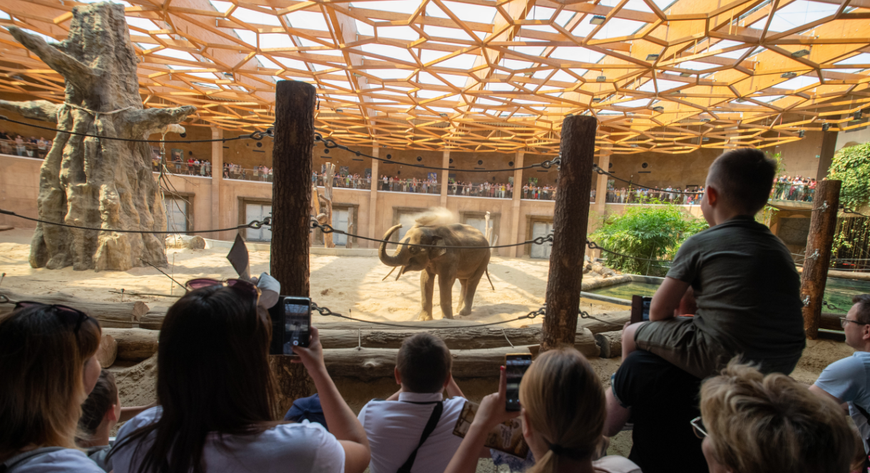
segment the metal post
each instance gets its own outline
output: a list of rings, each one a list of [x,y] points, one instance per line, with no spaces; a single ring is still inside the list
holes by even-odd
[[[826,285],[827,273],[830,263],[834,234],[836,228],[841,181],[832,181],[827,180],[819,182],[813,204],[810,227],[801,279],[801,297],[804,301],[803,314],[806,334],[809,339],[817,339],[823,304],[823,297]]]
[[[550,261],[548,281],[546,294],[547,314],[543,324],[542,348],[546,350],[563,345],[573,346],[575,340],[586,243],[597,120],[593,117],[581,116],[571,116],[564,119],[561,134],[561,163],[554,215],[554,238]]]
[[[281,295],[309,297],[309,224],[311,216],[311,192],[312,152],[314,136],[314,111],[316,96],[315,88],[308,83],[297,81],[278,81],[276,89],[276,117],[274,133],[271,260],[270,267],[271,273],[281,284]],[[296,398],[308,396],[311,391],[311,383],[302,364],[292,364],[288,356],[270,356],[270,362],[277,380],[279,406],[282,414],[288,410]]]

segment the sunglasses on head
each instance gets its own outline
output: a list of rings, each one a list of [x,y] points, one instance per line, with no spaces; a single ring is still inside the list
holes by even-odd
[[[697,438],[702,439],[708,436],[703,423],[702,418],[699,416],[690,421],[694,434]]]
[[[82,311],[67,306],[54,304],[48,304],[31,301],[20,301],[15,304],[15,309],[29,308],[34,307],[49,307],[64,323],[74,326],[74,334],[77,335],[83,322],[90,317]]]
[[[208,278],[199,278],[190,280],[185,283],[185,287],[191,290],[195,290],[207,287],[220,286],[232,288],[254,298],[259,298],[261,292],[259,288],[249,281],[238,279],[228,279],[224,281]]]

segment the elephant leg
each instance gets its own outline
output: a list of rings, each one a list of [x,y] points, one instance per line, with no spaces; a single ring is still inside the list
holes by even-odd
[[[470,315],[472,312],[473,301],[477,286],[481,279],[481,275],[476,275],[475,277],[469,278],[466,282],[462,302],[462,310],[460,311],[460,315]]]
[[[419,317],[420,321],[432,320],[433,296],[434,289],[435,275],[425,270],[421,272],[420,280],[422,300],[422,311]]]
[[[468,279],[460,279],[461,288],[460,297],[458,303],[457,312],[461,315],[468,315],[464,312],[465,308],[465,304],[468,285]]]
[[[455,280],[453,277],[444,277],[439,275],[440,303],[444,319],[453,319],[452,300],[452,290]]]

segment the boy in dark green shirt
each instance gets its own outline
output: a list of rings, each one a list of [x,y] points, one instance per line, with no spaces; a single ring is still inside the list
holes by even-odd
[[[805,346],[799,277],[788,249],[767,227],[754,221],[753,217],[766,203],[772,186],[776,164],[756,149],[740,149],[727,152],[715,160],[709,171],[701,207],[710,228],[688,239],[680,249],[664,281],[653,298],[650,309],[650,321],[629,326],[622,332],[623,359],[637,348],[655,353],[676,366],[701,379],[719,372],[733,356],[741,356],[743,360],[758,363],[762,371],[789,374],[795,367]],[[691,286],[699,309],[693,318],[675,317],[675,311]]]

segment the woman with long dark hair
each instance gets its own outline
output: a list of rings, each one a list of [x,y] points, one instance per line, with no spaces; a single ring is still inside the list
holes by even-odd
[[[98,321],[71,307],[28,302],[20,302],[10,314],[0,317],[0,420],[0,471],[19,473],[36,473],[70,471],[93,473],[103,472],[81,451],[75,448],[76,425],[82,413],[81,406],[96,383],[100,373],[100,365],[95,355],[100,344],[101,330]]]
[[[189,292],[168,310],[159,337],[157,387],[157,407],[144,412],[127,423],[120,431],[112,455],[115,473],[309,472],[361,473],[369,463],[369,447],[362,426],[341,397],[325,368],[317,329],[312,327],[309,348],[294,348],[315,384],[330,431],[315,423],[292,424],[274,421],[278,418],[274,379],[268,365],[268,350],[271,334],[271,325],[267,312],[257,308],[258,289],[249,283],[234,280],[232,285],[214,285]]]

